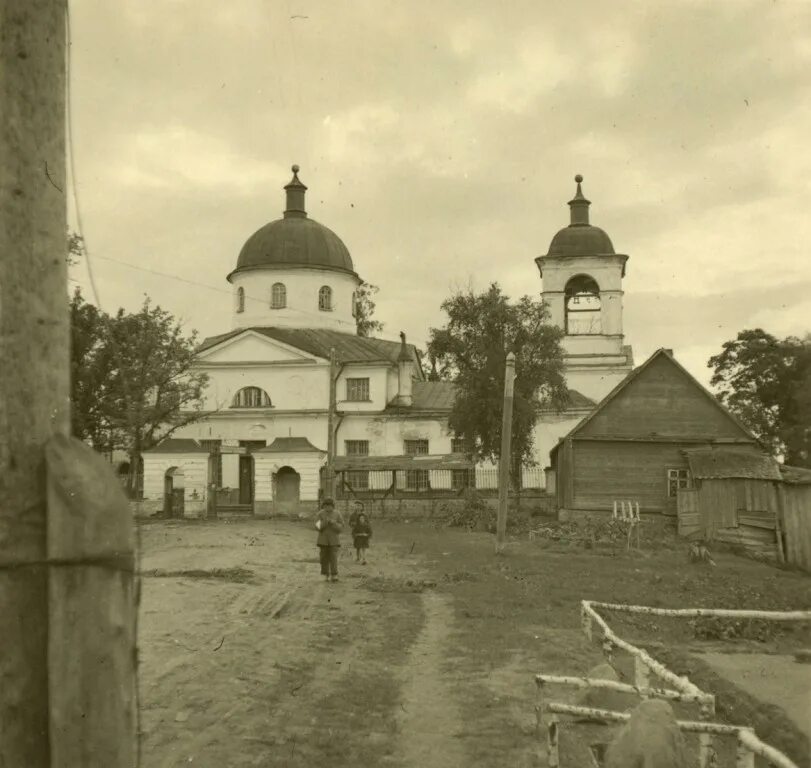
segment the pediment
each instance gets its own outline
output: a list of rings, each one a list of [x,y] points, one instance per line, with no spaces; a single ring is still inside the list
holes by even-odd
[[[309,363],[318,362],[319,358],[289,345],[250,330],[245,331],[223,341],[205,350],[198,355],[198,362],[209,364],[262,363]]]

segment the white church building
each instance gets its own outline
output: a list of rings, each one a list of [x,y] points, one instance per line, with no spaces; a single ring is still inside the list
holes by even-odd
[[[336,457],[356,457],[372,467],[375,457],[434,457],[433,467],[462,453],[462,445],[446,424],[455,397],[452,383],[426,381],[417,351],[402,335],[399,342],[360,337],[356,333],[356,292],[361,282],[348,249],[336,234],[306,214],[304,186],[294,165],[292,179],[287,186],[284,216],[261,227],[246,242],[228,279],[234,289],[232,330],[204,340],[198,349],[197,367],[209,375],[204,420],[186,426],[144,454],[143,494],[146,502],[182,504],[186,514],[199,514],[216,494],[217,504],[263,515],[318,502],[322,467],[326,464],[331,396],[335,404],[334,432]],[[536,259],[552,321],[565,329],[564,352],[570,403],[566,410],[546,412],[535,429],[536,460],[541,469],[549,464],[549,450],[633,369],[632,352],[624,343],[622,324],[622,281],[628,256],[616,254],[607,233],[589,223],[589,201],[583,196],[578,175],[576,196],[570,201],[571,223],[554,236],[547,254]],[[397,487],[417,493],[455,486],[453,471],[397,471]],[[391,481],[381,471],[354,472],[350,482],[359,490],[385,489]],[[331,393],[330,368],[335,371],[335,390]]]

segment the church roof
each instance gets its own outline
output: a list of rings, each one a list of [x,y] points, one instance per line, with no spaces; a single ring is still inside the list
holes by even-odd
[[[197,349],[198,354],[242,333],[252,331],[327,360],[331,349],[335,349],[336,358],[338,363],[380,362],[397,363],[401,352],[401,342],[362,337],[352,334],[326,329],[263,327],[240,328],[217,336],[206,338]],[[412,360],[417,360],[415,347],[409,343],[408,347],[413,355]]]
[[[571,221],[570,225],[560,230],[553,238],[546,257],[587,256],[602,256],[615,254],[614,246],[606,232],[600,228],[589,224],[589,211],[590,201],[586,199],[582,192],[581,184],[583,177],[578,174],[575,178],[577,185],[575,197],[569,203]]]
[[[201,445],[197,440],[186,438],[166,438],[158,444],[143,453],[154,453],[158,454],[171,453],[209,453],[209,449]]]
[[[259,229],[246,241],[239,254],[236,269],[228,275],[229,281],[235,273],[251,270],[299,267],[335,270],[355,274],[352,259],[346,246],[332,230],[308,217],[304,203],[304,195],[307,188],[298,178],[298,166],[293,165],[293,180],[285,187],[287,195],[287,205],[282,218],[270,222]]]
[[[314,452],[325,453],[316,447],[305,437],[276,437],[271,444],[259,449],[254,453],[287,453]]]

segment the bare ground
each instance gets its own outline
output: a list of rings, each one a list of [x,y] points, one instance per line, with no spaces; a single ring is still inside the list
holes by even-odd
[[[583,674],[601,660],[599,648],[586,642],[579,627],[578,603],[581,598],[660,605],[806,609],[811,603],[811,578],[722,554],[715,570],[688,565],[682,551],[659,547],[635,558],[514,543],[505,557],[494,557],[491,537],[422,525],[377,522],[369,566],[355,565],[347,549],[341,559],[341,582],[325,585],[319,576],[314,534],[306,524],[250,520],[243,523],[149,523],[142,526],[142,608],[140,621],[142,765],[146,768],[332,765],[336,766],[534,766],[547,764],[535,733],[533,673],[540,672]],[[808,762],[808,739],[777,709],[764,724],[801,765]],[[563,766],[584,764],[586,733],[567,729],[562,738]],[[630,626],[628,631],[671,641],[674,651],[688,648],[691,638],[680,628]],[[733,721],[737,713],[759,711],[759,702],[734,686],[726,686],[723,699]],[[807,628],[760,643],[765,653],[810,645]]]

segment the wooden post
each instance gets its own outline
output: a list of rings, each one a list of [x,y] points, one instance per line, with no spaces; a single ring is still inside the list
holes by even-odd
[[[0,657],[0,765],[31,768],[69,768],[73,766],[132,768],[135,764],[135,602],[133,593],[132,520],[124,494],[107,461],[69,436],[70,344],[66,265],[65,59],[66,5],[63,0],[0,0],[0,355],[0,614],[3,626],[3,650]]]
[[[67,305],[66,161],[65,156],[65,3],[61,0],[0,0],[0,251],[0,615],[3,627],[3,647],[0,653],[0,766],[50,767],[48,680],[48,569],[43,564],[47,557],[47,514],[45,476],[45,445],[53,435],[69,433],[69,319]]]
[[[496,551],[502,552],[505,544],[508,496],[510,479],[509,474],[510,469],[513,393],[515,374],[515,354],[511,352],[507,355],[505,371],[504,396],[501,449],[499,468],[499,476]]]
[[[325,474],[325,485],[324,496],[334,498],[335,492],[334,460],[336,452],[335,439],[335,425],[337,405],[336,357],[334,347],[330,350],[329,365],[329,391],[328,424],[327,465],[327,470]]]

